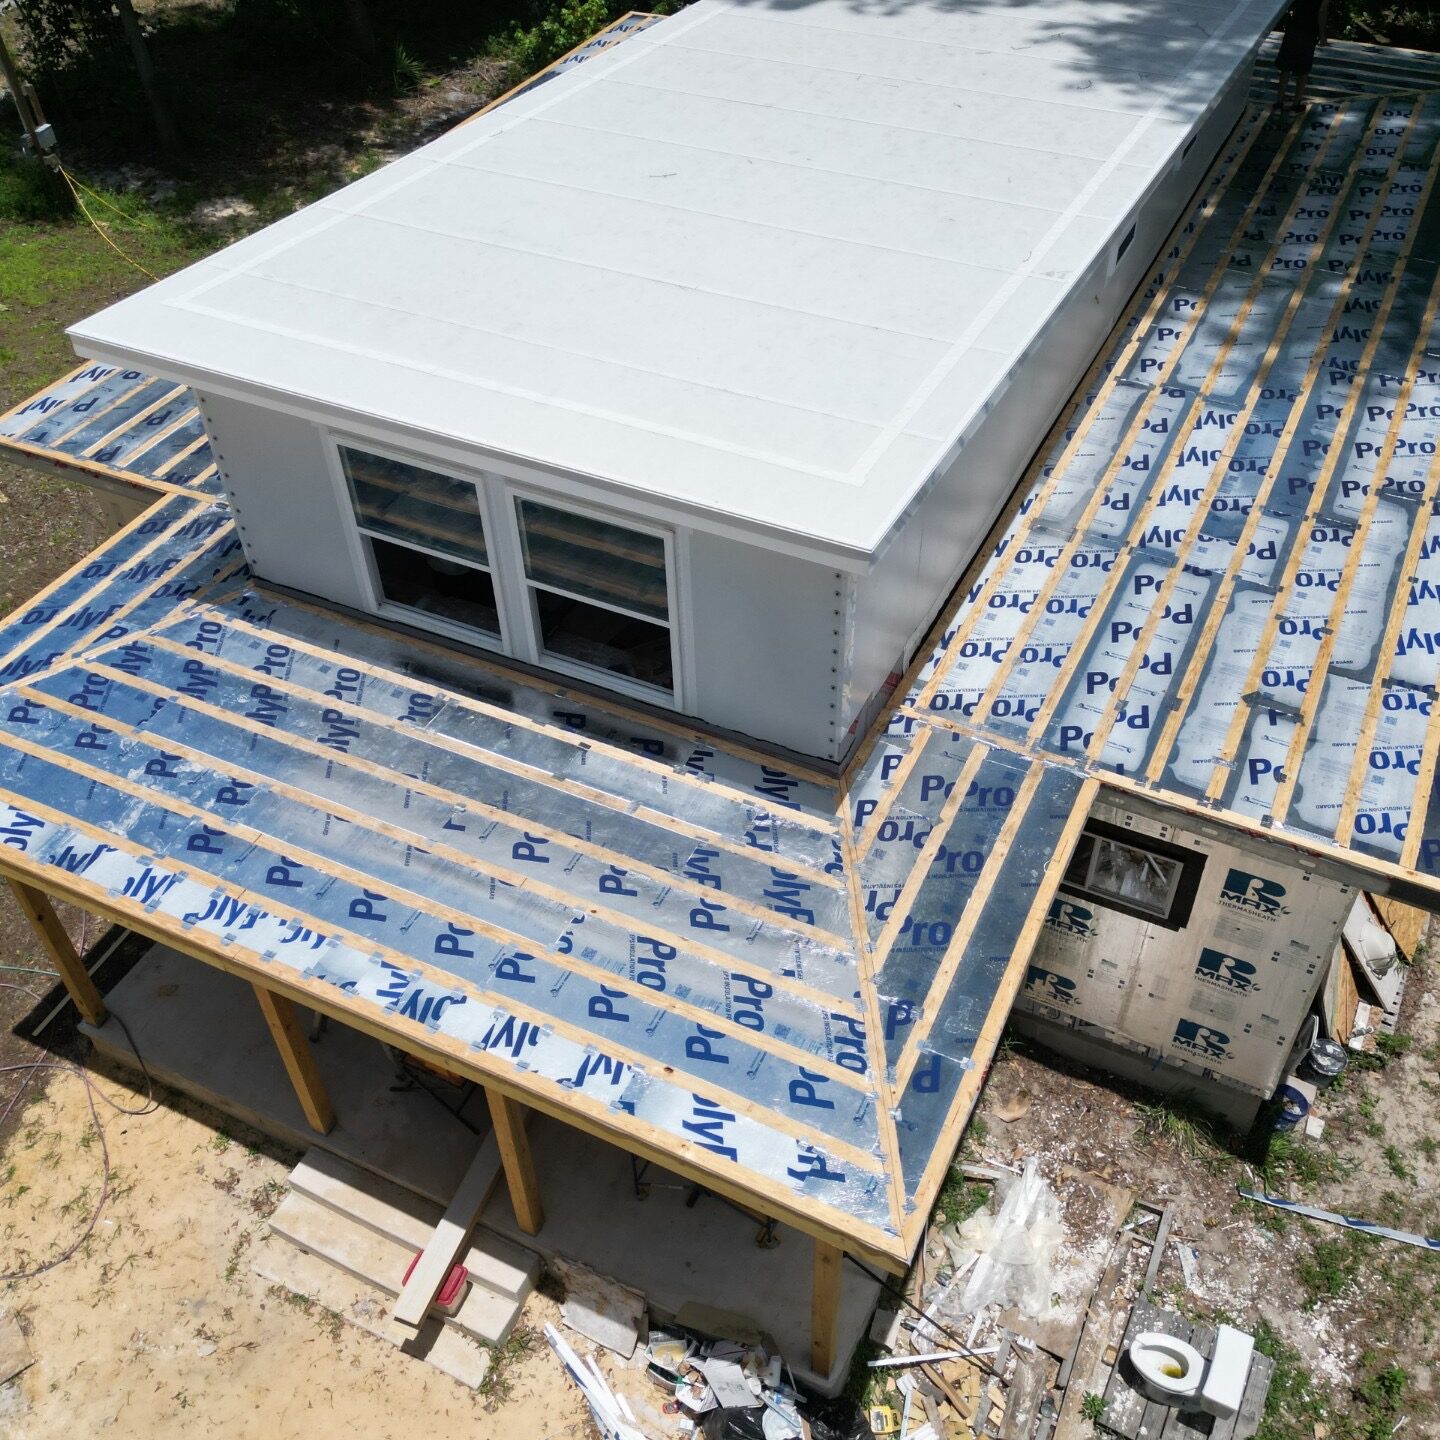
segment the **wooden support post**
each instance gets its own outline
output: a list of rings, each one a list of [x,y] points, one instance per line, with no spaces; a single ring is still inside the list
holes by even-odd
[[[526,1234],[537,1235],[544,1222],[544,1215],[524,1124],[524,1110],[519,1104],[496,1090],[487,1088],[486,1093],[497,1143],[517,1224]]]
[[[10,883],[18,904],[58,971],[69,995],[86,1021],[97,1026],[102,1025],[109,1015],[98,990],[59,920],[47,895],[41,891],[12,878]]]
[[[817,1238],[814,1242],[814,1266],[811,1326],[811,1369],[821,1382],[830,1374],[836,1359],[844,1254],[843,1250]]]
[[[255,982],[252,987],[309,1125],[319,1134],[327,1134],[335,1124],[335,1115],[324,1084],[317,1070],[312,1052],[298,1020],[294,1005],[289,999]]]

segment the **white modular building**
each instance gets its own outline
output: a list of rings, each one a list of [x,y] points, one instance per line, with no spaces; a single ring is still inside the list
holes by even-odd
[[[1274,0],[1095,0],[863,9],[832,0],[799,7],[705,0],[287,219],[72,327],[77,352],[193,387],[253,574],[269,583],[483,648],[806,756],[842,760],[910,658],[1011,493],[1037,442],[1085,372],[1239,114],[1255,53],[1281,6]]]

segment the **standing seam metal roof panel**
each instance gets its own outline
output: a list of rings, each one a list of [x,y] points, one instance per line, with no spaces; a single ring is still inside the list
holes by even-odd
[[[1277,1],[1064,0],[1043,6],[984,0],[960,10],[914,6],[875,14],[825,0],[797,9],[705,1],[295,215],[71,329],[78,351],[235,394],[282,399],[611,483],[775,537],[796,536],[852,558],[873,553],[1089,265],[1118,232],[1270,25]]]

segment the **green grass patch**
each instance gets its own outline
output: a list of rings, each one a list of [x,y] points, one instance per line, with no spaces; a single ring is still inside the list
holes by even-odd
[[[1344,1292],[1356,1278],[1367,1255],[1380,1242],[1373,1236],[1346,1231],[1338,1236],[1317,1241],[1310,1254],[1296,1264],[1297,1278],[1307,1294],[1306,1309],[1312,1309],[1320,1300],[1335,1298]]]
[[[953,1165],[947,1173],[932,1213],[932,1223],[959,1224],[985,1206],[990,1196],[990,1185],[967,1181],[958,1165]]]
[[[1149,1102],[1139,1102],[1135,1107],[1139,1122],[1134,1133],[1137,1140],[1146,1144],[1167,1144],[1185,1158],[1201,1161],[1213,1167],[1222,1167],[1233,1157],[1229,1150],[1233,1138],[1220,1120],[1205,1109],[1187,1092]]]
[[[1256,1434],[1256,1440],[1314,1440],[1317,1425],[1327,1424],[1329,1411],[1324,1397],[1298,1351],[1286,1343],[1268,1322],[1262,1320],[1255,1328],[1256,1349],[1273,1360],[1274,1367],[1262,1422]]]

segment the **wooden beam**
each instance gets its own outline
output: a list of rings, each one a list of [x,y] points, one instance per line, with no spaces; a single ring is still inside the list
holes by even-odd
[[[98,990],[59,920],[47,894],[12,877],[10,884],[19,907],[57,969],[69,995],[86,1021],[93,1025],[102,1025],[108,1017],[108,1012]]]
[[[814,1265],[811,1325],[811,1369],[822,1382],[831,1372],[836,1360],[843,1268],[844,1250],[816,1238],[814,1245]]]
[[[530,1235],[538,1234],[544,1223],[544,1215],[527,1136],[524,1127],[524,1108],[498,1090],[486,1087],[487,1100],[515,1217],[520,1229]]]
[[[445,1212],[400,1293],[391,1313],[393,1328],[402,1331],[401,1341],[410,1338],[422,1323],[445,1279],[460,1256],[498,1177],[502,1161],[497,1146],[498,1126],[496,1132],[485,1138],[459,1184]]]
[[[319,1134],[327,1134],[334,1127],[335,1115],[324,1084],[315,1065],[313,1054],[296,1015],[295,1006],[288,998],[252,981],[252,987],[308,1123]]]

